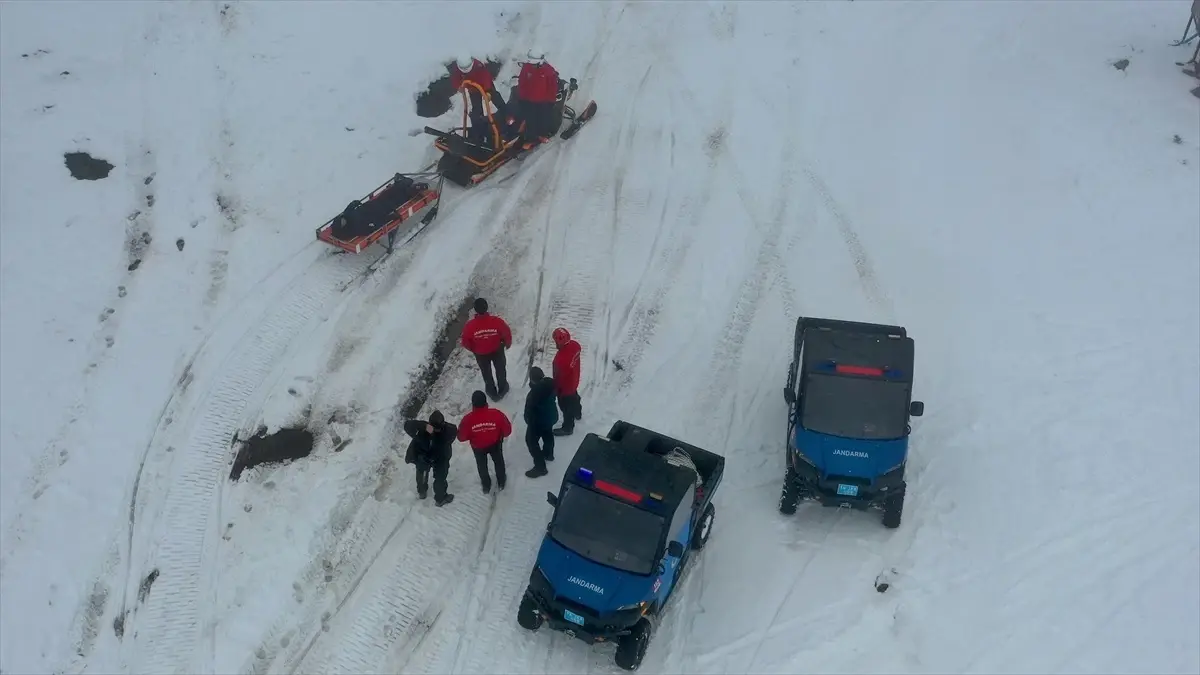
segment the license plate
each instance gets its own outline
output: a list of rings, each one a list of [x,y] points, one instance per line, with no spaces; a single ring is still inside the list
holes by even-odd
[[[566,620],[576,624],[582,626],[584,625],[585,621],[583,617],[569,610],[564,610],[564,617]]]
[[[857,496],[859,489],[857,485],[839,484],[837,490],[837,495],[852,496]]]

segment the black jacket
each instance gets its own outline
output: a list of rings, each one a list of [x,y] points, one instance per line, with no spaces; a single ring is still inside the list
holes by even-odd
[[[546,377],[536,383],[532,383],[530,390],[525,401],[524,414],[524,420],[526,424],[532,427],[543,429],[551,427],[558,421],[558,414],[554,384],[552,378]]]
[[[448,460],[452,453],[452,445],[455,441],[458,429],[456,425],[446,422],[432,435],[426,431],[427,420],[406,420],[403,426],[404,432],[413,439],[405,458],[406,463],[415,463],[418,457],[429,463],[435,463],[439,460]]]

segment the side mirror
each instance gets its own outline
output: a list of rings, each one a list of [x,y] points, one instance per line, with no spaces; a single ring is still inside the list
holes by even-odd
[[[784,392],[784,398],[786,402],[790,405],[795,403],[796,397],[794,390],[789,387],[785,387]]]
[[[558,503],[558,499],[556,495],[551,492],[547,492],[547,503],[553,507],[557,508]]]
[[[667,551],[668,555],[675,558],[682,558],[684,551],[684,547],[679,541],[672,541],[668,543]]]
[[[910,416],[919,417],[923,415],[924,406],[922,401],[911,401],[909,410]]]

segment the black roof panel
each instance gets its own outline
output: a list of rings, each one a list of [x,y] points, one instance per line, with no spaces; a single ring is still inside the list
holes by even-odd
[[[565,480],[573,483],[588,484],[578,478],[578,469],[583,468],[591,470],[593,479],[607,481],[643,495],[654,492],[662,495],[664,505],[672,509],[679,504],[686,493],[694,489],[699,480],[698,474],[690,469],[666,462],[665,454],[677,445],[675,441],[641,428],[633,427],[626,430],[617,442],[590,432],[586,435],[569,465]]]
[[[810,328],[804,332],[804,370],[807,374],[819,365],[831,361],[841,365],[876,367],[897,371],[898,375],[890,376],[888,380],[912,382],[913,378],[914,354],[914,342],[912,338],[886,335],[878,333],[861,333],[836,330]]]

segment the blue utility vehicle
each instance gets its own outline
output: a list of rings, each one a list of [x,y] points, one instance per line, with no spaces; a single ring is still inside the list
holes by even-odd
[[[616,421],[605,437],[592,433],[585,436],[566,473],[558,494],[548,493],[547,499],[554,509],[517,614],[518,625],[533,631],[544,625],[589,643],[616,642],[615,663],[625,670],[636,670],[643,660],[655,626],[695,553],[706,545],[716,512],[711,501],[723,475],[725,458],[682,441],[624,421]]]
[[[881,510],[884,527],[895,528],[900,525],[906,488],[905,473],[911,429],[910,418],[923,415],[923,401],[912,401],[914,342],[903,327],[838,320],[800,317],[796,325],[793,356],[783,397],[789,405],[784,481],[779,502],[780,513],[794,515],[800,499],[814,499],[825,505]]]

